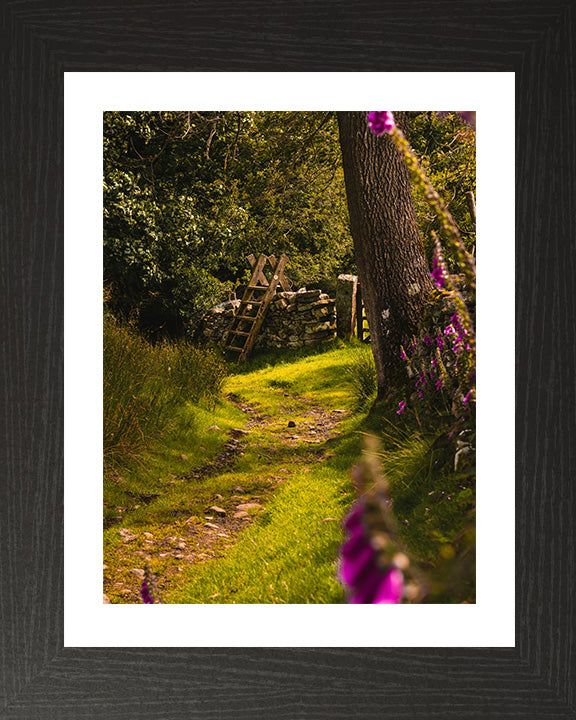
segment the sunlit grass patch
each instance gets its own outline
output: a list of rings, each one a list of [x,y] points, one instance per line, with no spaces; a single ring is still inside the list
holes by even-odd
[[[166,598],[170,603],[338,603],[343,601],[342,589],[336,579],[336,565],[339,545],[342,540],[340,519],[351,501],[351,487],[348,475],[325,464],[315,469],[299,473],[279,489],[267,505],[258,522],[243,533],[238,543],[226,553],[224,558],[187,568],[183,574],[184,585]]]
[[[255,400],[272,411],[276,411],[282,406],[282,390],[287,395],[299,395],[322,402],[327,407],[340,407],[348,409],[355,403],[351,391],[352,381],[347,369],[354,359],[366,353],[366,348],[360,344],[335,344],[328,344],[324,350],[306,354],[294,361],[278,359],[268,356],[270,361],[265,363],[262,358],[254,360],[255,369],[251,372],[247,372],[251,362],[233,369],[225,382],[225,391],[238,393],[250,401]]]
[[[140,523],[152,521],[156,499],[165,496],[164,502],[170,504],[178,484],[177,476],[185,474],[215,456],[222,447],[231,428],[242,425],[246,418],[236,407],[220,400],[212,407],[204,407],[187,404],[175,411],[171,429],[165,432],[161,442],[156,443],[136,457],[126,457],[107,472],[104,478],[104,524],[119,523],[129,525],[132,521]]]

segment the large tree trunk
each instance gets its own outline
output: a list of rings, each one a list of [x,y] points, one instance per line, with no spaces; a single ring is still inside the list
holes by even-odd
[[[369,130],[364,112],[337,112],[348,206],[360,286],[368,320],[378,382],[378,398],[385,397],[392,388],[399,371],[404,371],[400,354],[401,345],[405,345],[420,321],[432,284],[415,216],[408,172],[398,150],[387,135],[377,137]],[[400,127],[405,120],[403,113],[395,113],[396,122]]]

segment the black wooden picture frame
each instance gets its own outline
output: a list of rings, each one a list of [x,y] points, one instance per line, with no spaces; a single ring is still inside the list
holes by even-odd
[[[92,3],[85,0],[5,0],[1,5],[0,188],[0,370],[2,381],[0,396],[0,535],[0,717],[12,720],[104,718],[213,719],[464,718],[576,718],[576,653],[574,649],[574,481],[576,421],[576,344],[574,340],[575,200],[576,9],[569,0],[524,0],[351,3],[315,2],[196,3],[185,0]],[[483,71],[516,73],[516,318],[501,317],[516,337],[516,438],[517,497],[516,648],[63,648],[63,332],[63,84],[65,71],[225,71]]]

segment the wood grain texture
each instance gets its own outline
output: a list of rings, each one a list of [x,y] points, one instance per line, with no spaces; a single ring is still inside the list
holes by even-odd
[[[1,5],[0,202],[0,376],[0,524],[0,717],[12,720],[152,717],[164,720],[276,718],[282,720],[402,718],[576,718],[574,632],[574,482],[576,422],[575,268],[575,10],[570,0],[518,0],[352,3],[339,0],[316,2],[199,0],[86,1],[5,0]],[[513,71],[517,72],[517,538],[517,647],[513,649],[62,649],[63,449],[63,71],[395,71],[455,70]]]

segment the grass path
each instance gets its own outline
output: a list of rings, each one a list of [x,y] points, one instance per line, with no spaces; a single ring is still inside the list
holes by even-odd
[[[111,602],[137,603],[143,566],[149,560],[165,602],[180,603],[335,603],[344,599],[335,575],[338,546],[342,540],[340,522],[353,499],[349,470],[361,452],[359,435],[354,431],[363,416],[350,414],[353,399],[352,381],[345,369],[365,348],[337,346],[331,350],[273,364],[261,360],[227,379],[225,389],[228,398],[211,411],[185,408],[171,441],[144,456],[139,464],[118,476],[107,494],[121,505],[109,504],[109,525],[104,536],[104,591]]]

